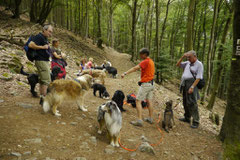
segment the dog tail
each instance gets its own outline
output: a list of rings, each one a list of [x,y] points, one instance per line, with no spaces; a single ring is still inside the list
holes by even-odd
[[[24,73],[23,67],[22,65],[20,72],[22,75],[29,76],[29,74],[25,72]]]
[[[45,99],[43,104],[43,108],[44,112],[48,112],[50,109],[50,105],[47,99]]]

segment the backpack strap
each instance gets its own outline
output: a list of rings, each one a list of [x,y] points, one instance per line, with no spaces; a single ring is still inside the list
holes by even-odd
[[[195,77],[193,72],[191,71],[191,67],[189,63],[189,69],[194,79],[196,80],[196,77]]]

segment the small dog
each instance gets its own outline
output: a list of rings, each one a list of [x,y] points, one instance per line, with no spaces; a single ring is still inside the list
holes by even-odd
[[[33,97],[37,97],[37,92],[35,91],[35,87],[38,82],[39,84],[39,75],[34,73],[32,74],[27,73],[23,70],[23,66],[20,71],[21,74],[27,76],[28,82],[29,83],[31,87],[30,92],[31,92]],[[52,70],[51,77],[51,81],[53,81],[57,79],[59,73],[62,73],[61,68],[57,66],[54,66]]]
[[[94,69],[97,70],[103,70],[104,68],[100,66],[95,66]]]
[[[96,92],[99,91],[99,97],[105,99],[109,99],[110,96],[106,89],[107,88],[102,85],[97,83],[95,83],[94,85],[93,83],[92,89],[93,87],[93,92],[94,96],[96,96]]]
[[[87,111],[84,106],[84,97],[87,91],[91,88],[92,82],[92,77],[89,75],[85,75],[80,77],[79,77],[74,80],[66,80],[60,79],[62,80],[56,80],[49,85],[49,91],[44,99],[43,106],[43,108],[44,112],[48,112],[51,108],[53,113],[53,114],[57,116],[61,116],[61,115],[57,109],[58,105],[60,105],[63,101],[67,100],[76,101],[79,108],[81,110],[85,112]]]
[[[136,108],[136,96],[133,92],[132,94],[127,95],[127,103],[131,104],[133,108]],[[147,106],[147,102],[145,101],[143,101],[141,102],[142,108],[146,108]]]
[[[82,75],[88,74],[92,76],[94,78],[99,78],[101,81],[102,85],[106,84],[105,83],[104,77],[105,78],[106,78],[106,74],[104,70],[98,70],[90,69],[86,69],[88,70],[84,70],[80,73],[80,77]]]
[[[109,66],[108,66],[105,68],[108,73],[111,74],[112,74],[113,78],[116,78],[117,76],[117,69],[113,67]]]
[[[165,131],[169,133],[169,128],[170,128],[174,127],[172,126],[175,125],[173,112],[172,108],[172,104],[173,104],[172,100],[166,102],[166,107],[164,113],[164,121],[162,121],[162,129],[163,127]]]
[[[98,133],[101,134],[104,126],[105,124],[107,129],[110,141],[110,144],[113,146],[119,147],[118,139],[122,125],[122,117],[121,112],[118,107],[116,103],[113,101],[108,101],[108,102],[100,106],[99,105],[98,112],[98,117],[97,117],[99,124],[100,127],[99,128]]]
[[[124,93],[120,90],[119,90],[115,91],[115,92],[112,98],[112,101],[116,102],[116,103],[118,107],[121,111],[121,112],[125,112],[127,110],[123,109],[123,106],[125,97]]]

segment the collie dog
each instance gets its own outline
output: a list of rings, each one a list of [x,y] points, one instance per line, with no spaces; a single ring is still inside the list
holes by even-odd
[[[94,78],[99,78],[100,82],[101,80],[102,85],[105,85],[105,81],[104,78],[106,78],[106,74],[105,71],[101,70],[97,70],[96,68],[96,70],[92,69],[85,69],[87,70],[83,70],[80,74],[81,75],[86,75],[86,74],[90,75]]]
[[[68,100],[72,101],[76,101],[79,108],[81,110],[85,112],[88,110],[84,107],[84,97],[87,91],[91,88],[92,82],[92,77],[89,75],[84,75],[79,77],[74,80],[56,80],[50,84],[49,89],[49,91],[44,99],[43,108],[44,112],[48,112],[51,109],[54,115],[58,116],[62,116],[61,115],[57,109],[58,105],[59,105],[64,101]]]
[[[110,141],[110,144],[113,146],[119,147],[118,139],[122,125],[122,117],[121,112],[117,105],[114,101],[108,101],[108,102],[98,107],[98,116],[99,128],[98,133],[101,134],[103,129],[104,125],[106,125],[107,130]]]

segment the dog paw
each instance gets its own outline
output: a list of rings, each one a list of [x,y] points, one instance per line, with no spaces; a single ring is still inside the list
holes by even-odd
[[[56,111],[55,116],[60,117],[61,115],[58,111],[57,113]]]
[[[80,107],[80,110],[84,112],[87,112],[88,110],[86,108],[82,107]]]
[[[102,134],[102,131],[98,130],[97,134],[98,132],[98,134]]]
[[[114,147],[115,147],[115,146],[114,142],[111,142],[110,145]]]
[[[118,147],[120,146],[119,143],[115,143],[115,146]]]
[[[59,110],[56,110],[56,113],[59,113]]]

